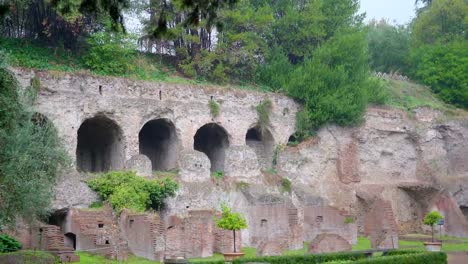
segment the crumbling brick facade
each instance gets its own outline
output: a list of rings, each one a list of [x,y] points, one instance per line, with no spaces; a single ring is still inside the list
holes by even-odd
[[[302,230],[298,221],[298,211],[296,207],[290,203],[283,202],[285,203],[269,204],[262,204],[254,205],[249,207],[250,243],[253,247],[258,247],[262,244],[265,248],[271,242],[275,241],[276,245],[274,248],[277,248],[283,250],[301,248],[303,243]]]
[[[64,237],[61,231],[60,227],[53,225],[42,225],[38,227],[32,229],[33,233],[31,244],[32,248],[41,250],[48,251],[57,256],[61,262],[80,262],[80,257],[74,253],[74,248],[65,246]]]
[[[317,236],[309,244],[308,253],[312,253],[314,254],[321,253],[338,252],[351,251],[352,247],[348,241],[342,237],[336,234],[329,234],[325,233]]]

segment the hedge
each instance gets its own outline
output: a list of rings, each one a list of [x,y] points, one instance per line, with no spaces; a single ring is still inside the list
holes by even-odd
[[[336,261],[326,263],[328,264],[345,264],[349,263],[356,264],[396,264],[394,263],[403,264],[419,264],[423,263],[438,264],[447,264],[447,257],[446,253],[440,252],[423,252],[419,253],[406,254],[389,256],[375,257],[366,259],[362,259],[355,261]]]
[[[8,253],[0,253],[0,263],[19,264],[54,264],[59,263],[56,257],[50,253],[39,251],[23,250],[25,251],[20,251]]]
[[[361,259],[366,258],[366,254],[359,252],[351,252],[347,253],[340,253],[320,254],[314,255],[292,256],[278,256],[262,257],[246,258],[236,259],[232,264],[239,264],[253,262],[266,262],[272,264],[292,264],[315,263],[323,263],[332,261],[345,260],[357,260]]]
[[[189,261],[189,263],[198,264],[225,264],[225,261],[223,260],[214,260],[210,261],[206,260],[208,261],[197,261],[193,262]]]

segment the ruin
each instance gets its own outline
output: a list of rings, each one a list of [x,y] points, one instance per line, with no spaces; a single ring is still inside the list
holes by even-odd
[[[468,121],[465,117],[455,120],[439,118],[442,113],[426,108],[417,109],[412,116],[401,110],[373,107],[368,109],[363,124],[358,127],[340,127],[329,125],[317,131],[317,135],[301,143],[295,141],[295,116],[301,106],[283,95],[231,89],[127,80],[116,78],[74,75],[66,73],[62,76],[14,68],[18,81],[26,87],[34,77],[39,78],[43,87],[35,107],[56,129],[71,157],[76,157],[74,166],[64,173],[57,185],[54,206],[55,213],[46,225],[61,247],[80,250],[92,248],[102,255],[117,259],[133,254],[158,261],[166,257],[205,257],[217,252],[226,252],[232,249],[232,234],[216,228],[212,220],[221,202],[225,202],[247,218],[249,228],[236,234],[237,243],[245,247],[255,247],[260,255],[279,255],[285,250],[302,248],[304,242],[308,242],[313,252],[346,250],[357,241],[357,235],[368,236],[375,248],[396,248],[399,234],[424,231],[421,221],[424,214],[436,208],[445,216],[444,235],[468,236],[468,223],[465,217],[468,205]],[[166,209],[158,213],[133,213],[125,211],[118,217],[107,208],[95,211],[85,209],[98,198],[84,183],[88,173],[122,169],[136,170],[141,176],[152,177],[152,170],[170,170],[176,172],[180,188],[175,197],[166,200]],[[267,98],[272,101],[268,128],[258,128],[258,115],[254,107]],[[30,231],[19,230],[18,234],[27,249],[37,247]],[[207,104],[214,96],[222,104],[220,116],[214,118]],[[223,172],[223,179],[216,181],[210,175],[215,172]],[[286,191],[281,184],[282,180],[288,180],[292,185]]]

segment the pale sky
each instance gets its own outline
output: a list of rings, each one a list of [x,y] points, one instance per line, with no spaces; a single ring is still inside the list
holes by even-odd
[[[366,22],[374,18],[378,20],[382,18],[386,18],[389,22],[397,24],[406,24],[410,22],[415,15],[415,0],[361,0],[361,13],[366,12]]]

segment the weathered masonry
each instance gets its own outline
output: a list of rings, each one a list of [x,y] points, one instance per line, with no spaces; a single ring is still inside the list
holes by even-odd
[[[221,202],[225,202],[246,216],[249,227],[236,237],[245,246],[255,246],[260,255],[276,255],[287,249],[296,249],[309,242],[311,253],[350,249],[359,234],[369,237],[375,248],[392,248],[398,245],[398,234],[424,231],[421,224],[424,214],[437,208],[445,217],[444,234],[468,237],[468,120],[465,116],[455,120],[446,119],[437,111],[426,108],[418,108],[410,115],[400,110],[384,108],[369,108],[362,126],[345,128],[330,125],[319,130],[316,136],[296,146],[287,146],[288,141],[294,141],[295,115],[301,106],[283,95],[220,88],[136,81],[125,79],[16,70],[15,74],[23,86],[27,87],[33,77],[40,77],[41,89],[36,108],[40,120],[46,120],[57,128],[71,157],[76,157],[73,169],[64,173],[57,186],[54,204],[56,215],[44,228],[45,241],[59,241],[61,247],[83,249],[89,246],[103,249],[102,254],[122,258],[127,249],[134,254],[156,260],[168,255],[207,256],[230,249],[230,234],[215,229],[212,219]],[[176,171],[180,189],[175,197],[167,200],[167,208],[160,214],[134,214],[127,212],[117,219],[111,211],[89,212],[85,208],[98,198],[84,183],[88,172],[131,169],[143,176],[151,176],[154,171]],[[256,107],[267,99],[271,101],[270,124],[260,126]],[[212,117],[208,104],[212,99],[220,105],[220,116]],[[224,178],[216,182],[211,175],[222,171]],[[284,188],[283,182],[291,182],[290,188]],[[37,246],[33,241],[24,245]],[[125,250],[118,250],[123,243]]]
[[[291,100],[282,96],[233,90],[225,90],[145,82],[132,82],[124,79],[83,77],[67,75],[55,78],[44,74],[41,79],[41,86],[45,88],[41,92],[37,106],[37,111],[47,117],[57,128],[66,145],[71,156],[76,158],[76,169],[81,172],[100,172],[125,169],[125,162],[135,155],[142,154],[148,157],[151,161],[152,170],[164,171],[179,168],[178,161],[182,153],[195,150],[207,156],[211,164],[205,164],[213,171],[225,171],[226,152],[231,147],[242,147],[255,149],[261,168],[270,168],[275,144],[286,144],[290,135],[294,133],[294,116],[297,110],[296,104]],[[254,108],[265,99],[271,100],[274,106],[270,114],[271,126],[261,131],[257,126],[257,113]],[[211,115],[208,104],[211,99],[217,101],[221,106],[220,116],[214,119]],[[26,86],[29,79],[36,73],[29,72],[16,72]]]

